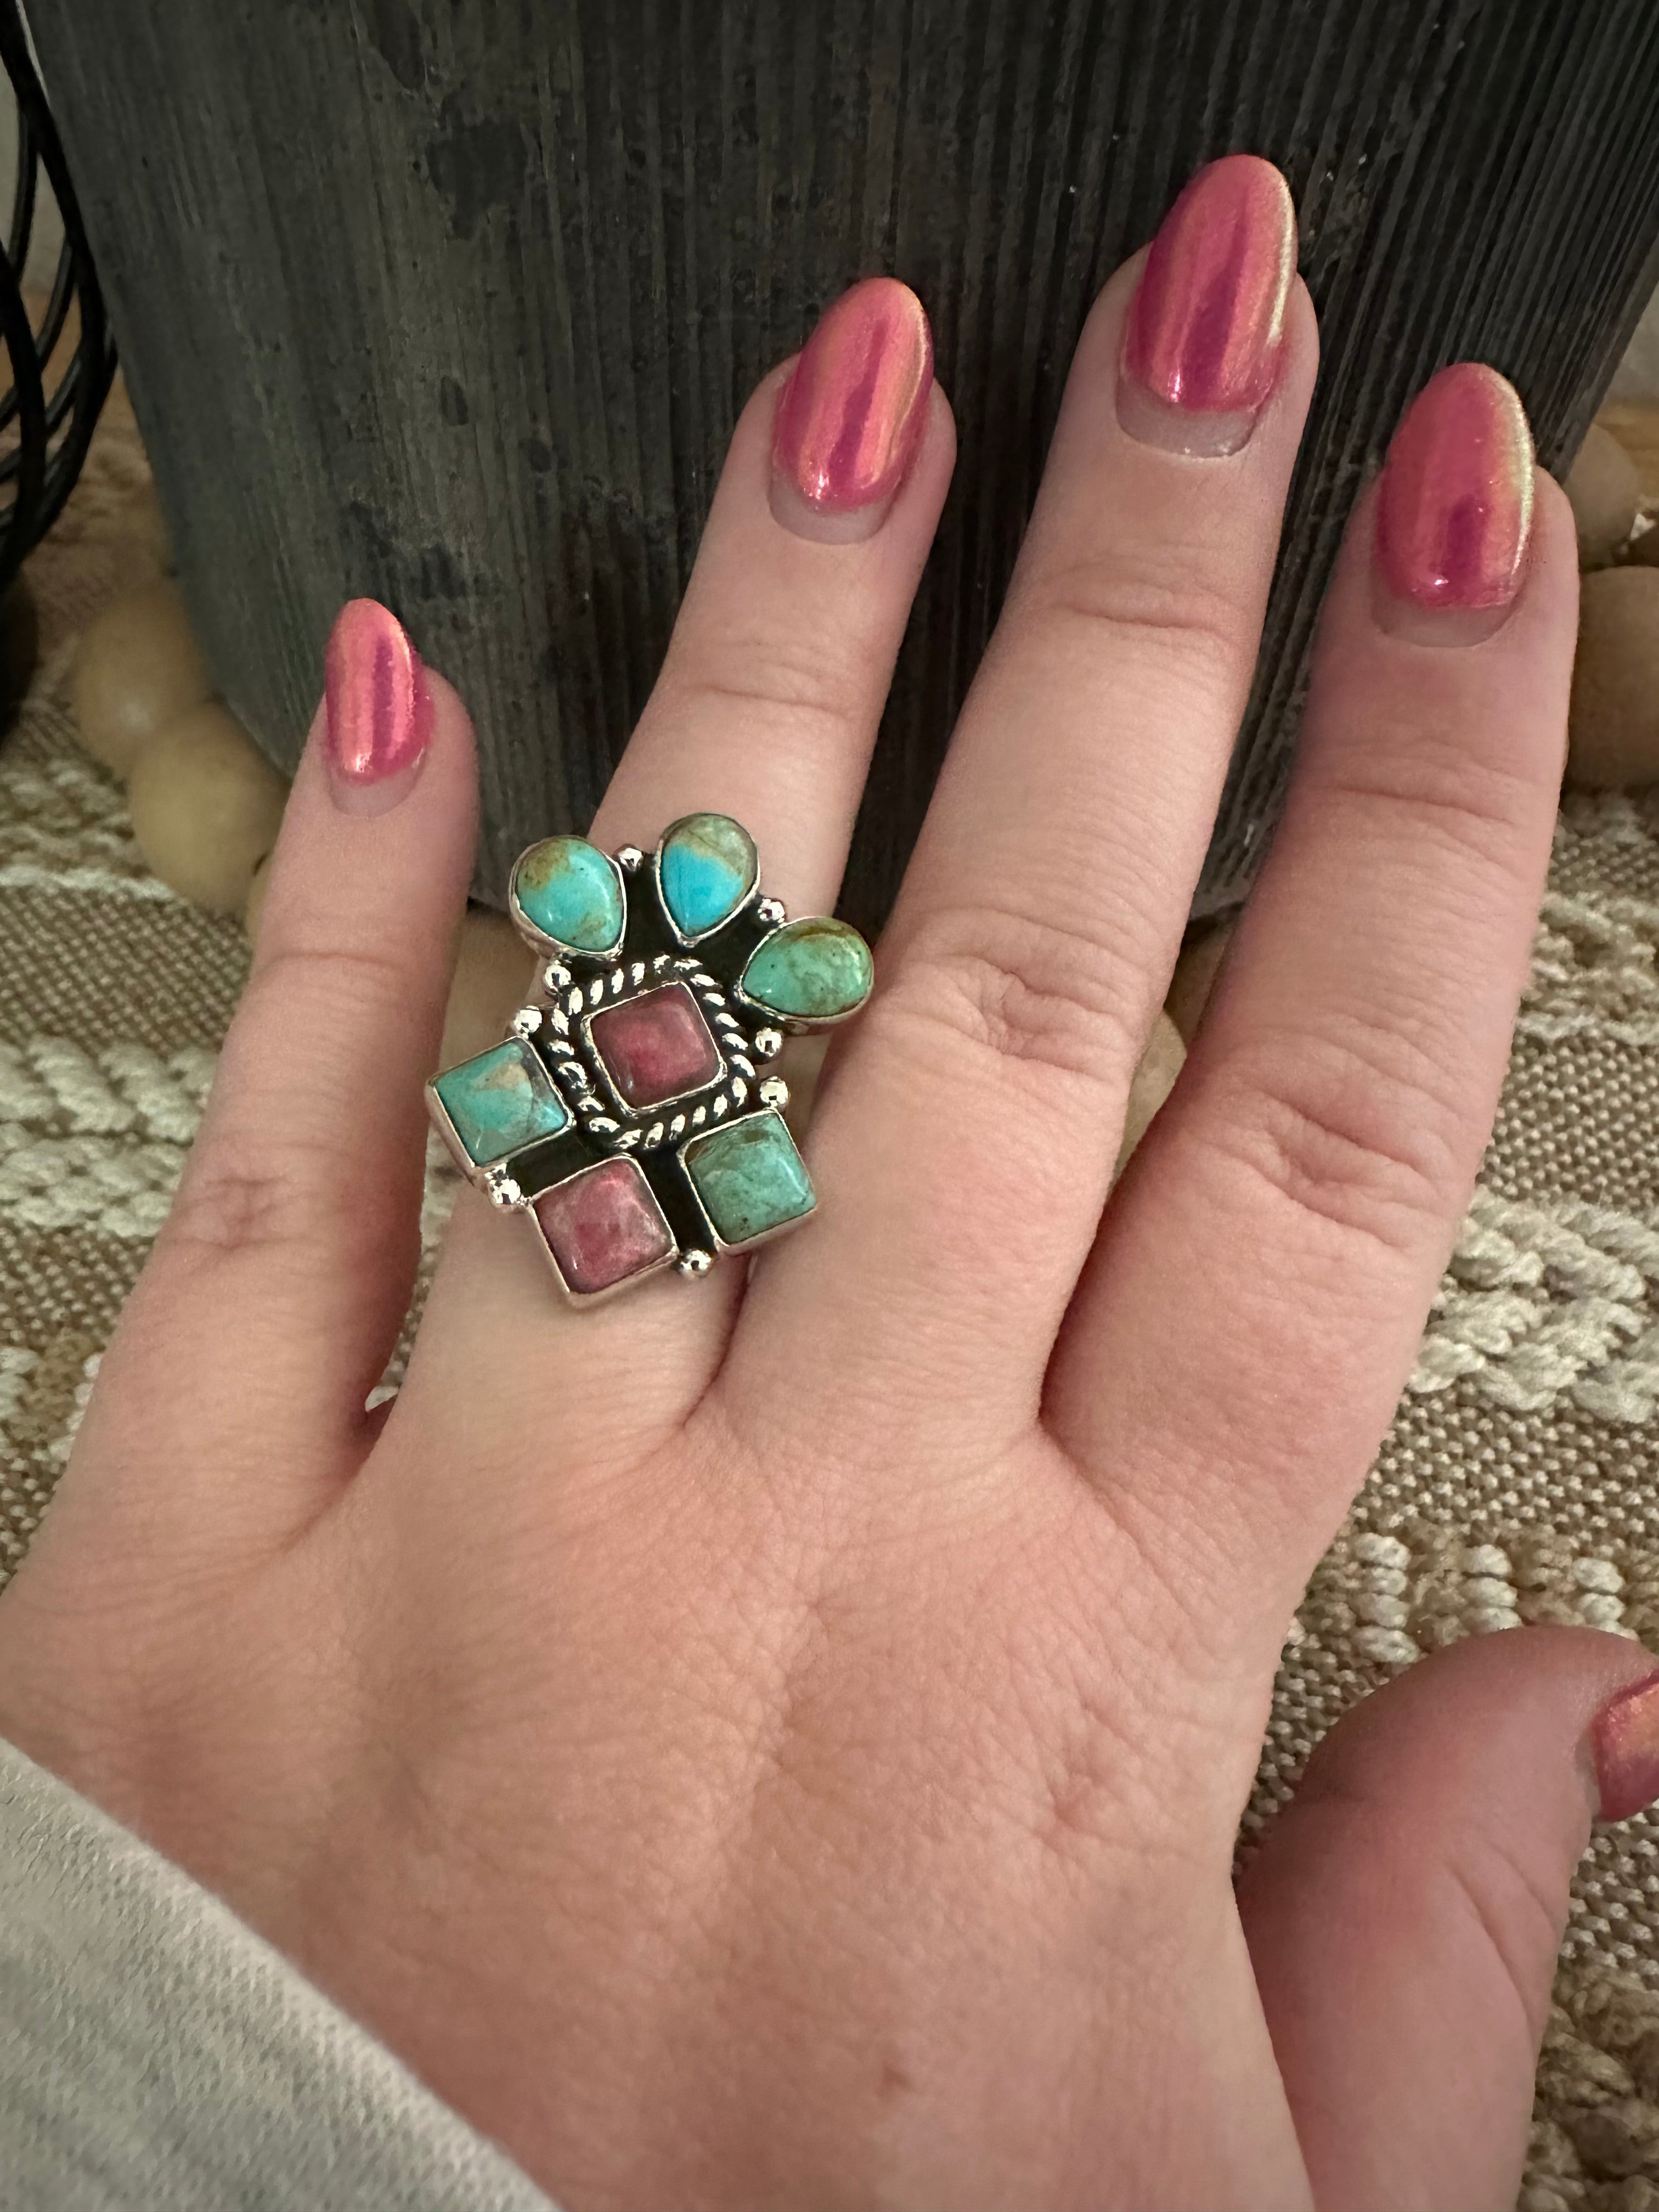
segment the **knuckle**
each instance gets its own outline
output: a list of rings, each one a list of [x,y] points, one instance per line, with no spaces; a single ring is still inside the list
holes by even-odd
[[[342,1064],[362,1024],[392,1004],[407,1003],[422,987],[404,957],[373,947],[343,947],[301,942],[270,945],[264,951],[224,1047],[216,1087],[157,1244],[163,1252],[201,1255],[307,1250],[320,1243],[370,1242],[382,1233],[384,1206],[376,1189],[358,1189],[351,1171],[349,1132],[323,1103],[329,1087],[319,1081],[307,1098],[303,1073]],[[283,1102],[261,1107],[271,1067],[283,1069]]]
[[[316,1243],[328,1222],[341,1219],[343,1200],[337,1163],[329,1148],[293,1135],[257,1137],[242,1130],[218,1130],[191,1158],[159,1243],[167,1251],[214,1257],[307,1249]]]
[[[1460,1210],[1482,1139],[1473,1116],[1457,1100],[1454,1084],[1406,1040],[1358,1026],[1345,1038],[1285,1038],[1264,1048],[1224,1079],[1229,1094],[1212,1119],[1210,1144],[1299,1215],[1396,1255],[1416,1254],[1428,1236],[1441,1233]]]
[[[352,1019],[374,1006],[407,996],[415,980],[410,961],[393,951],[369,945],[347,946],[278,940],[264,953],[243,1001],[248,1019],[264,1018],[270,1001],[303,1008],[307,1023],[334,1014]]]
[[[1121,665],[1127,656],[1152,660],[1163,681],[1176,678],[1231,690],[1246,674],[1260,617],[1230,590],[1182,567],[1163,576],[1144,563],[1131,568],[1118,555],[1099,554],[1043,568],[1018,601],[1019,619],[1049,633],[1052,646],[1110,654]]]
[[[1499,1983],[1507,1988],[1534,2045],[1542,2037],[1550,2012],[1550,1970],[1557,1956],[1567,1899],[1529,1860],[1522,1843],[1483,1830],[1468,1832],[1446,1856],[1446,1872],[1469,1917],[1484,1937]]]
[[[890,1027],[939,1032],[1003,1069],[1026,1067],[1037,1076],[1060,1074],[1101,1085],[1126,1082],[1137,1058],[1143,993],[1127,958],[1118,950],[1058,923],[1003,908],[957,907],[930,915],[906,947],[890,982],[872,1008],[872,1020]]]
[[[1340,1730],[1314,1754],[1294,1802],[1280,1817],[1291,1828],[1313,1828],[1320,1838],[1320,1860],[1352,1894],[1343,1900],[1361,1921],[1374,1911],[1377,1895],[1401,1880],[1431,1902],[1443,1944],[1456,1942],[1455,1922],[1472,1927],[1488,1960],[1494,1986],[1506,1993],[1534,2045],[1545,2028],[1549,2013],[1551,1971],[1557,1954],[1566,1893],[1557,1891],[1545,1866],[1532,1863],[1522,1840],[1480,1824],[1466,1811],[1450,1831],[1437,1838],[1427,1832],[1420,1809],[1380,1789],[1334,1748],[1341,1741]]]
[[[850,727],[867,707],[850,659],[834,658],[799,642],[787,643],[771,636],[741,635],[723,637],[714,650],[677,657],[672,652],[662,675],[661,702],[676,717],[708,718],[756,726],[769,742],[775,742],[781,726],[797,742],[843,744]]]
[[[1474,868],[1482,878],[1510,878],[1529,869],[1540,813],[1553,806],[1555,795],[1537,777],[1473,754],[1464,735],[1414,723],[1395,723],[1382,728],[1365,747],[1344,747],[1329,769],[1331,796],[1367,824],[1367,842],[1397,830],[1419,858],[1427,851],[1455,863],[1461,872]]]

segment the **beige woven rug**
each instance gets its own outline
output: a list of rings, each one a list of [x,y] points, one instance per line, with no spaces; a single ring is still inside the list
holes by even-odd
[[[1568,800],[1504,1105],[1480,1188],[1427,1329],[1416,1371],[1370,1483],[1311,1587],[1285,1658],[1251,1824],[1288,1793],[1312,1742],[1348,1704],[1446,1639],[1535,1620],[1582,1621],[1659,1640],[1659,799]],[[78,629],[112,592],[155,573],[143,454],[118,393],[75,499],[27,572],[41,629],[41,665],[17,721],[0,740],[0,1583],[16,1566],[64,1462],[100,1353],[168,1202],[247,966],[240,928],[199,915],[149,876],[131,842],[120,790],[77,749],[64,698],[68,653]],[[1527,2211],[1659,2212],[1659,1822],[1648,1818],[1598,1837],[1580,1872],[1540,2079]],[[450,1193],[434,1178],[425,1225],[431,1243]]]

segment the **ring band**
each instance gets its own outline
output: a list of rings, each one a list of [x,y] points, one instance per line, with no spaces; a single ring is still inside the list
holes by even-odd
[[[702,812],[672,823],[650,857],[629,846],[611,855],[581,837],[552,836],[528,848],[512,870],[507,905],[515,927],[542,959],[532,1000],[514,1015],[505,1042],[440,1073],[426,1086],[428,1110],[463,1174],[501,1207],[525,1212],[565,1295],[584,1305],[630,1287],[672,1264],[688,1278],[705,1274],[720,1253],[746,1251],[802,1222],[816,1207],[816,1193],[782,1115],[788,1092],[781,1077],[760,1073],[789,1034],[823,1029],[859,1012],[874,980],[871,950],[855,930],[830,917],[789,921],[781,902],[761,895],[756,845],[732,817]]]

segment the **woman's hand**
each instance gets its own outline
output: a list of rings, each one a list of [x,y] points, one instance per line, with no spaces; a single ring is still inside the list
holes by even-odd
[[[693,1286],[669,1276],[592,1314],[564,1310],[522,1229],[462,1200],[400,1397],[365,1416],[411,1289],[428,1074],[474,841],[472,741],[461,702],[434,678],[429,727],[378,720],[345,664],[293,790],[253,973],[179,1200],[110,1351],[59,1499],[0,1613],[0,1729],[197,1874],[570,2205],[1508,2204],[1570,1872],[1591,1817],[1586,1727],[1644,1658],[1613,1638],[1518,1632],[1428,1662],[1337,1730],[1236,1899],[1230,1869],[1285,1628],[1388,1423],[1489,1131],[1552,834],[1575,618],[1573,526],[1498,379],[1455,369],[1431,386],[1355,516],[1327,609],[1290,806],[1183,1077],[1108,1205],[1128,1081],[1167,983],[1243,702],[1316,352],[1281,181],[1238,159],[1206,171],[1088,319],[1016,580],[959,724],[880,957],[875,1000],[830,1057],[808,1146],[822,1212],[799,1236]],[[663,677],[605,800],[595,835],[646,844],[688,810],[736,814],[793,910],[833,901],[893,659],[953,463],[916,304],[885,283],[854,292],[744,413]]]

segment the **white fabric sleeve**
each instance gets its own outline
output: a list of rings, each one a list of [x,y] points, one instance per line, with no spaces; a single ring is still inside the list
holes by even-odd
[[[555,2212],[549,2200],[521,2172],[207,1892],[16,1750],[0,1741],[0,2199],[10,2212],[128,2212],[143,2206],[187,2212]]]

